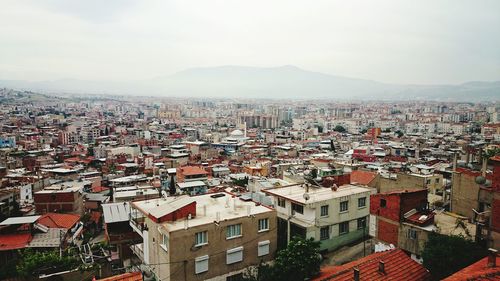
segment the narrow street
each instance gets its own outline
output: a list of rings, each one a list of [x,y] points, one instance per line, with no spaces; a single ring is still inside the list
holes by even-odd
[[[353,245],[345,246],[333,252],[328,253],[324,255],[324,259],[321,266],[334,265],[341,265],[346,263],[363,257],[364,253],[363,250],[363,246],[365,243],[365,254],[368,255],[372,253],[372,243],[373,243],[372,239],[368,239],[363,243],[362,241],[357,243]]]

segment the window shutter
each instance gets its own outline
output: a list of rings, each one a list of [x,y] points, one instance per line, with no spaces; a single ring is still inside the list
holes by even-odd
[[[230,264],[238,262],[241,262],[243,259],[243,247],[242,246],[235,248],[228,250],[227,249],[226,264]]]
[[[195,274],[203,273],[204,272],[208,271],[209,256],[207,255],[199,257],[198,256],[195,260]]]
[[[258,254],[259,258],[261,256],[268,255],[269,253],[270,241],[268,240],[264,241],[262,241],[258,243]]]

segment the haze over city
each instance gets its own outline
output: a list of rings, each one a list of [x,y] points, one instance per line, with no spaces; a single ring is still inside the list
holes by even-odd
[[[0,80],[26,80],[30,81],[68,79],[107,81],[145,80],[173,74],[191,68],[231,65],[258,67],[273,67],[292,65],[308,70],[333,75],[400,84],[458,84],[471,81],[494,81],[500,79],[500,14],[500,3],[495,1],[368,1],[110,1],[3,1],[0,13]]]

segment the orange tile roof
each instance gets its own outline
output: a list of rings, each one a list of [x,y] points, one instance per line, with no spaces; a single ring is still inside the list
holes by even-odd
[[[195,166],[183,166],[185,167],[181,167],[181,171],[184,176],[192,175],[207,174],[209,173],[205,171],[205,170],[199,167]]]
[[[354,274],[354,268],[358,268],[360,273],[360,280],[374,281],[391,280],[420,281],[429,280],[430,276],[429,271],[406,255],[401,249],[397,249],[373,254],[355,261],[339,266],[331,266],[322,268],[319,276],[311,280],[316,281],[328,281],[332,280],[339,281],[347,281],[353,280]],[[383,261],[385,264],[385,273],[379,272],[379,261]]]
[[[102,279],[97,279],[100,281],[141,281],[143,280],[141,272],[129,272],[131,273],[127,273],[116,275]]]
[[[444,279],[443,281],[465,281],[465,280],[469,281],[496,280],[500,280],[500,257],[496,256],[496,261],[497,267],[488,267],[488,256],[471,265],[463,269]]]
[[[0,251],[3,251],[19,249],[25,248],[28,243],[32,240],[32,237],[30,233],[19,233],[17,234],[12,234],[0,235]]]
[[[80,219],[80,215],[70,214],[48,213],[43,215],[39,218],[37,222],[40,224],[47,226],[49,228],[62,228],[69,229],[73,227]]]
[[[368,185],[377,175],[377,174],[373,172],[358,170],[356,170],[351,172],[351,183],[358,183],[364,185]]]

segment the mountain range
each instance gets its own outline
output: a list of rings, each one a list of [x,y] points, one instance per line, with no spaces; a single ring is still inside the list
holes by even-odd
[[[0,80],[0,87],[6,87],[24,90],[33,90],[52,93],[60,92],[84,94],[111,94],[188,97],[203,97],[260,98],[274,98],[356,100],[428,100],[451,101],[493,101],[500,100],[500,81],[487,82],[477,81],[454,85],[413,85],[391,84],[368,80],[344,77],[309,71],[293,66],[285,66],[265,68],[261,67],[233,66],[220,66],[218,67],[192,68],[171,75],[142,80],[117,82],[103,81],[91,81],[72,79],[65,79],[33,82],[18,80]]]

